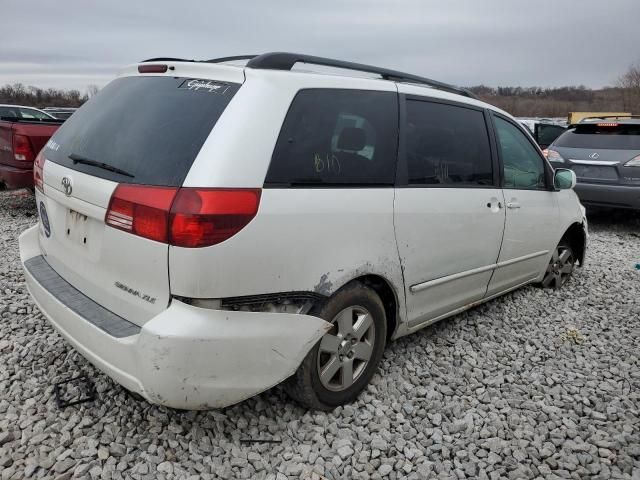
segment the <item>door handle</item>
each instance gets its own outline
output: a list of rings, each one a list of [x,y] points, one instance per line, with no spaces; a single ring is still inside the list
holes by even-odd
[[[512,209],[517,209],[521,208],[521,206],[518,202],[512,201],[506,203],[507,208]]]

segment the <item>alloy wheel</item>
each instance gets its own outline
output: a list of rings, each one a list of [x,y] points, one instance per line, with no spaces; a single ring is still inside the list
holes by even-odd
[[[321,340],[317,358],[317,365],[320,381],[325,388],[332,391],[342,391],[352,386],[365,371],[373,353],[375,338],[375,327],[372,316],[368,310],[360,306],[351,306],[339,312],[332,320],[333,327]]]
[[[559,288],[567,281],[574,269],[575,263],[575,258],[571,248],[565,245],[559,245],[554,252],[550,261],[547,267],[545,275],[542,282],[542,286],[546,288]]]

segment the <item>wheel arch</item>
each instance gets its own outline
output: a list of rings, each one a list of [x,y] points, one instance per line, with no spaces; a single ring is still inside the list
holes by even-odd
[[[401,322],[400,311],[400,304],[397,292],[390,281],[382,276],[377,274],[365,274],[354,278],[344,284],[340,289],[355,282],[363,284],[375,291],[380,298],[384,306],[387,323],[387,341],[393,338]]]
[[[564,240],[568,242],[575,254],[579,262],[580,266],[584,266],[587,242],[587,236],[585,228],[582,223],[575,222],[570,225],[563,235],[560,241]]]

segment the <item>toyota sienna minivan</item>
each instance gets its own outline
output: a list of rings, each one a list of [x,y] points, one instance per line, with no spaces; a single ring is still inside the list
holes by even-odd
[[[129,67],[78,111],[55,134],[37,158],[34,173],[39,223],[20,235],[20,252],[28,287],[39,308],[60,334],[94,365],[129,390],[154,403],[182,409],[209,409],[233,404],[283,382],[291,396],[310,408],[327,409],[350,402],[367,386],[389,341],[530,283],[558,289],[585,258],[587,227],[584,211],[572,189],[577,179],[571,170],[553,170],[529,134],[510,115],[480,101],[463,89],[401,72],[304,55],[273,53],[250,58],[235,57],[206,61],[153,59]],[[315,66],[332,67],[332,73],[307,71]],[[229,64],[229,60],[249,60],[241,66]],[[295,68],[304,62],[307,72]]]

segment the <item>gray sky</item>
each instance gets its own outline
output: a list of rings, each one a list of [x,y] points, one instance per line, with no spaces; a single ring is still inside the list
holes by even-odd
[[[313,2],[294,0],[249,1],[201,0],[2,0],[0,4],[3,20],[0,30],[0,84],[19,82],[40,87],[73,88],[84,90],[91,84],[102,86],[110,80],[121,66],[154,56],[171,56],[201,59],[232,55],[262,53],[268,51],[291,51],[331,57],[402,70],[465,86],[481,84],[491,85],[553,86],[582,84],[592,87],[611,85],[630,64],[640,62],[640,0],[352,0],[325,0]]]

